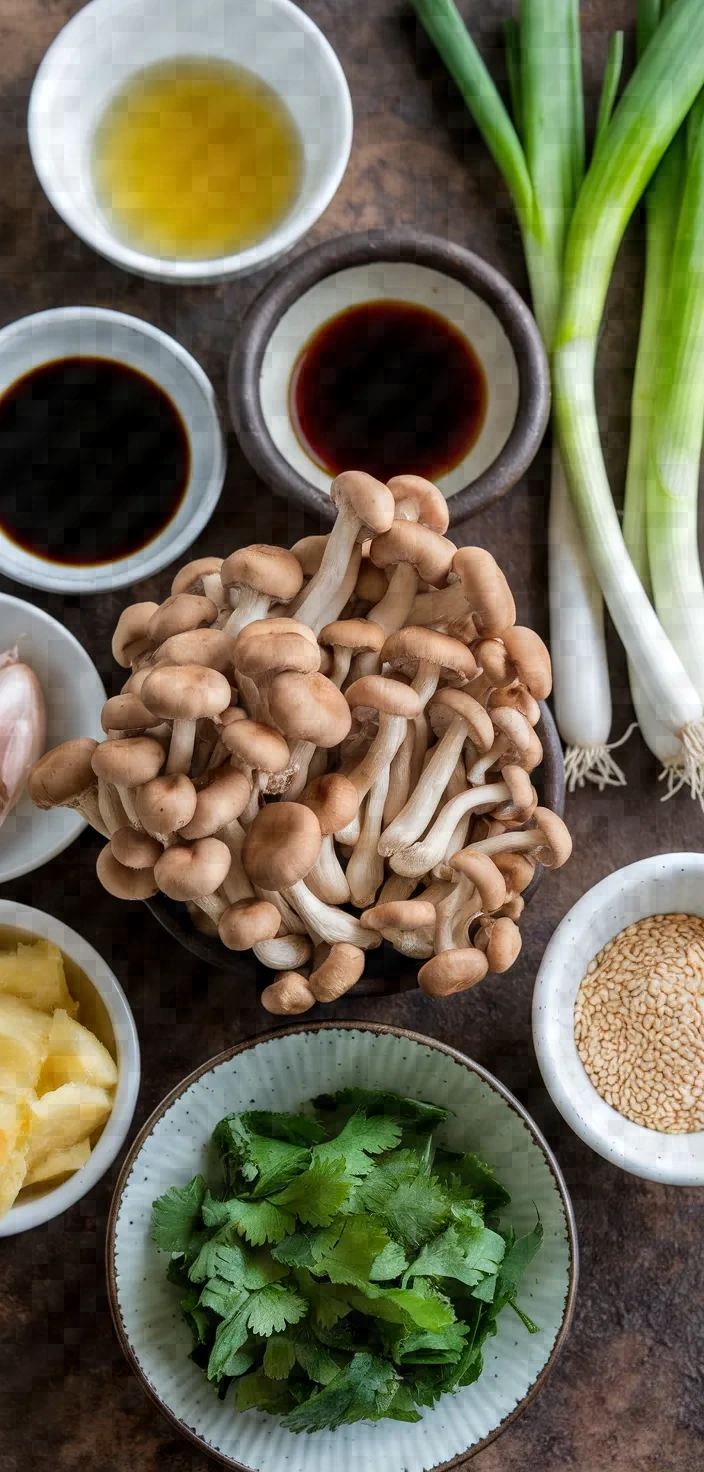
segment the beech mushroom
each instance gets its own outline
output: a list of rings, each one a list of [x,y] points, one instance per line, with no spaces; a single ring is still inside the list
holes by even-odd
[[[296,798],[306,785],[309,763],[316,748],[327,749],[340,744],[349,732],[352,718],[349,706],[344,696],[330,680],[318,673],[304,674],[291,669],[275,674],[267,689],[267,703],[272,721],[285,735],[291,745],[291,765],[294,775],[288,786],[288,793]]]
[[[300,1014],[314,1005],[316,999],[305,977],[296,971],[287,970],[279,973],[273,982],[262,991],[260,1000],[266,1010],[276,1015]]]
[[[319,641],[322,645],[329,646],[333,652],[333,666],[330,678],[338,688],[342,688],[348,676],[353,657],[365,653],[371,654],[374,669],[378,669],[378,656],[385,641],[385,630],[378,624],[367,619],[344,619],[325,625],[319,635]]]
[[[267,697],[269,685],[276,674],[282,671],[291,670],[303,673],[317,673],[321,662],[321,650],[312,632],[293,620],[257,620],[244,629],[235,642],[234,659],[237,683],[241,697],[253,718],[262,721],[269,720]]]
[[[149,668],[158,664],[195,665],[204,665],[229,677],[233,676],[233,664],[234,642],[230,636],[216,628],[199,628],[170,636],[152,654],[149,666],[144,673],[144,678],[148,678]],[[142,678],[140,686],[144,683]]]
[[[494,730],[490,716],[470,695],[461,690],[445,689],[435,694],[430,705],[430,720],[440,739],[418,784],[402,810],[381,836],[379,850],[382,855],[389,857],[400,849],[409,847],[425,829],[431,820],[465,744],[469,742],[474,753],[485,753],[492,748]]]
[[[506,887],[504,877],[489,856],[471,847],[454,854],[450,861],[450,868],[460,877],[453,892],[438,908],[438,923],[436,933],[436,952],[469,944],[468,927],[479,915],[494,914],[506,901]]]
[[[322,844],[318,858],[306,877],[307,885],[315,896],[327,903],[341,905],[348,903],[350,898],[349,884],[337,858],[333,836],[337,830],[345,827],[357,814],[359,803],[356,788],[342,773],[331,773],[319,777],[308,784],[300,798],[302,804],[312,809],[318,819],[322,836]]]
[[[96,862],[96,871],[98,879],[107,892],[117,898],[127,900],[144,900],[156,894],[158,889],[153,867],[139,868],[129,867],[121,863],[115,856],[109,843],[100,853]]]
[[[423,896],[414,899],[379,902],[361,915],[361,922],[365,927],[375,930],[403,954],[415,960],[424,960],[432,956],[436,911],[431,900]]]
[[[265,807],[257,815],[246,837],[243,850],[244,867],[253,884],[280,890],[298,912],[312,933],[329,942],[348,941],[364,948],[375,942],[355,918],[318,900],[306,886],[304,880],[318,858],[322,843],[322,836],[318,819],[313,811],[302,804],[287,801]]]
[[[572,849],[572,840],[566,825],[553,811],[537,806],[529,822],[529,827],[524,830],[503,832],[472,845],[473,850],[493,857],[502,853],[526,853],[547,868],[559,868],[569,859]]]
[[[370,535],[374,536],[387,530],[393,522],[395,505],[392,493],[379,481],[364,472],[346,471],[336,477],[330,488],[330,497],[339,512],[328,540],[319,569],[311,579],[297,608],[297,617],[318,632],[321,627],[337,617],[350,593],[339,603],[340,593],[357,543]]]
[[[347,866],[346,876],[352,902],[357,907],[363,909],[372,904],[384,879],[384,861],[379,852],[379,842],[381,835],[384,809],[389,785],[390,770],[387,764],[375,780],[365,800],[360,835]]]
[[[221,916],[218,926],[218,933],[221,941],[229,949],[237,951],[247,950],[263,942],[271,940],[277,935],[280,927],[280,915],[275,906],[268,902],[255,899],[243,899],[229,906]]]
[[[289,603],[299,591],[303,582],[303,572],[295,556],[286,549],[262,544],[254,544],[234,552],[223,562],[220,572],[222,583],[228,594],[232,610],[224,626],[228,634],[235,635],[248,624],[265,618],[272,603]]]
[[[47,810],[56,807],[70,808],[78,812],[97,831],[107,837],[110,831],[103,820],[98,803],[98,786],[92,764],[92,756],[98,748],[97,741],[86,737],[64,742],[44,754],[34,765],[29,774],[27,788],[30,799],[38,809]]]
[[[351,685],[345,693],[348,704],[358,720],[363,712],[377,712],[379,716],[378,732],[365,755],[348,776],[356,788],[360,802],[383,771],[389,767],[405,736],[408,721],[421,713],[421,702],[416,692],[399,681],[382,676],[365,676]]]
[[[504,660],[492,658],[488,652],[497,640],[481,647],[489,664],[479,660],[489,678],[496,677],[493,682],[497,686],[511,686],[515,683],[522,685],[535,700],[547,699],[552,687],[552,676],[550,655],[543,641],[532,629],[520,626],[514,626],[503,631],[501,641],[504,652]]]
[[[220,738],[231,755],[232,763],[247,775],[251,785],[251,800],[242,812],[243,821],[247,826],[258,813],[262,788],[272,776],[289,770],[291,757],[288,745],[280,733],[259,722],[247,719],[223,725]]]
[[[139,870],[152,869],[163,852],[163,846],[153,837],[144,832],[139,832],[128,825],[113,831],[109,845],[115,858],[125,867]]]
[[[228,826],[239,818],[251,796],[251,785],[246,775],[235,767],[228,764],[216,769],[207,785],[200,788],[197,793],[195,809],[191,818],[180,831],[180,838],[189,841],[219,834],[226,843]]]
[[[196,809],[197,795],[194,784],[186,774],[174,773],[157,777],[138,788],[134,796],[134,805],[137,817],[143,829],[163,845],[169,837],[180,832],[190,821]]]
[[[500,974],[508,971],[519,955],[522,943],[519,929],[511,918],[504,916],[483,917],[473,940],[473,945],[486,956],[489,973]]]
[[[156,777],[164,763],[165,752],[159,742],[149,737],[135,737],[125,741],[106,741],[98,745],[92,755],[92,765],[95,775],[116,787],[125,812],[130,822],[138,825],[139,821],[134,804],[133,791]]]
[[[231,861],[230,852],[225,843],[214,837],[206,837],[190,845],[175,845],[165,850],[155,866],[154,875],[159,889],[171,899],[181,901],[194,900],[214,919],[219,920],[226,904],[215,895],[228,874]]]
[[[160,722],[160,718],[148,709],[137,695],[127,691],[111,698],[103,706],[101,714],[101,725],[106,734],[110,732],[124,733],[141,732],[157,726]]]
[[[311,535],[298,540],[290,549],[291,553],[299,562],[304,578],[309,579],[318,571],[329,539],[329,534]]]
[[[520,685],[516,685],[503,689],[493,689],[490,693],[486,704],[489,712],[499,707],[508,707],[517,710],[533,728],[538,724],[541,718],[541,712],[539,704],[529,692]]]
[[[467,775],[471,785],[483,783],[487,773],[492,767],[508,765],[520,766],[527,771],[532,771],[542,760],[542,746],[532,727],[519,712],[507,707],[497,707],[491,713],[491,719],[495,732],[495,737],[491,747],[478,755],[468,768]]]
[[[125,668],[130,668],[143,655],[153,650],[154,642],[148,635],[147,630],[150,619],[160,606],[154,602],[143,602],[128,606],[120,615],[112,639],[112,653],[116,663]]]
[[[370,550],[371,561],[382,570],[392,570],[388,590],[383,599],[374,609],[374,617],[388,635],[402,627],[411,612],[419,580],[438,587],[445,582],[457,550],[452,542],[420,522],[395,520],[389,530],[373,539]]]
[[[471,680],[477,673],[476,662],[470,650],[458,640],[432,629],[408,626],[399,630],[387,639],[381,654],[382,662],[412,678],[412,687],[419,696],[421,708],[425,708],[437,689],[441,676],[445,674],[465,682]]]
[[[391,868],[400,875],[420,878],[440,864],[447,854],[449,844],[460,820],[473,812],[490,811],[499,804],[512,801],[512,787],[502,774],[501,779],[485,785],[467,788],[444,804],[425,836],[406,847],[396,850],[391,858]],[[507,768],[515,787],[522,784],[515,783],[515,768]],[[526,778],[530,795],[533,791],[527,774],[521,771],[521,778]],[[533,809],[532,794],[529,799],[531,813]]]
[[[147,624],[147,634],[156,646],[173,636],[211,626],[217,617],[217,606],[208,598],[193,594],[184,593],[170,596],[159,606]]]
[[[446,588],[420,595],[416,598],[410,613],[410,620],[417,625],[439,625],[471,641],[477,638],[498,635],[515,623],[516,612],[514,600],[505,577],[492,555],[480,547],[462,547],[456,552]]]
[[[316,1001],[323,1003],[330,1003],[338,999],[354,987],[363,973],[365,962],[365,953],[361,948],[347,943],[336,943],[330,947],[328,954],[311,972],[308,981],[308,986]]]
[[[226,602],[220,574],[223,558],[210,556],[194,560],[181,569],[174,578],[171,587],[172,596],[182,593],[192,593],[201,594],[210,599],[220,609]]]
[[[197,719],[212,718],[221,714],[230,705],[231,691],[227,679],[217,671],[201,665],[167,665],[155,667],[141,688],[141,700],[156,714],[173,721],[173,731],[166,769],[167,773],[188,771],[192,759]]]
[[[262,965],[274,970],[293,969],[305,964],[310,958],[313,950],[312,942],[307,934],[292,933],[278,936],[270,940],[257,943],[253,948],[255,955]]]
[[[374,606],[382,601],[388,590],[389,582],[385,573],[374,565],[369,556],[363,553],[358,572],[353,592],[353,600],[356,606],[368,604],[369,611],[373,612]]]
[[[486,955],[472,946],[442,952],[427,961],[418,972],[418,985],[428,995],[434,997],[442,997],[467,990],[481,980],[488,973],[488,963]]]

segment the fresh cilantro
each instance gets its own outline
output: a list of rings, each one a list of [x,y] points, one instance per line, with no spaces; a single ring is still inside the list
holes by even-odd
[[[337,1375],[340,1367],[326,1347],[322,1345],[306,1322],[274,1334],[268,1339],[264,1356],[263,1367],[265,1374],[273,1379],[286,1379],[297,1362],[309,1379],[319,1384],[326,1385]]]
[[[356,1205],[379,1217],[392,1239],[399,1241],[406,1248],[416,1248],[429,1237],[435,1234],[449,1217],[449,1206],[442,1188],[412,1151],[399,1151],[374,1167],[357,1191],[355,1199]]]
[[[299,1287],[309,1303],[313,1320],[319,1329],[330,1329],[349,1313],[351,1306],[348,1294],[343,1287],[337,1287],[330,1282],[319,1282],[305,1269],[299,1269],[295,1274]]]
[[[373,1169],[372,1157],[395,1148],[399,1143],[401,1132],[399,1124],[380,1115],[369,1117],[359,1109],[347,1122],[341,1132],[330,1140],[313,1148],[313,1158],[318,1161],[344,1161],[346,1173],[353,1176],[363,1176]]]
[[[375,1260],[387,1245],[389,1239],[382,1227],[368,1216],[356,1215],[347,1218],[339,1239],[334,1248],[317,1262],[313,1270],[316,1275],[325,1275],[335,1284],[348,1284],[362,1288],[369,1284],[369,1275]]]
[[[259,1111],[250,1111],[239,1116],[247,1127],[254,1132],[272,1139],[284,1140],[295,1145],[309,1147],[324,1140],[327,1134],[320,1122],[312,1116]]]
[[[267,1201],[251,1201],[234,1198],[224,1201],[218,1201],[207,1193],[203,1201],[203,1219],[206,1226],[219,1228],[230,1225],[253,1245],[258,1246],[267,1242],[276,1243],[294,1231],[295,1219],[292,1214]]]
[[[315,1107],[323,1111],[353,1112],[363,1109],[369,1116],[383,1114],[390,1119],[413,1122],[436,1127],[447,1119],[449,1111],[439,1106],[379,1090],[366,1090],[355,1088],[345,1088],[332,1096],[322,1095],[313,1101]]]
[[[348,1198],[351,1190],[351,1181],[345,1177],[346,1165],[344,1158],[326,1159],[316,1155],[309,1169],[299,1175],[275,1196],[271,1198],[276,1205],[284,1206],[295,1214],[304,1224],[320,1227],[328,1227]]]
[[[204,1177],[197,1175],[184,1188],[172,1187],[153,1203],[152,1241],[163,1250],[183,1254],[189,1253],[192,1239],[200,1224],[201,1207],[206,1193]]]
[[[351,1306],[360,1312],[395,1323],[405,1324],[409,1322],[429,1330],[440,1331],[455,1319],[452,1306],[440,1298],[429,1299],[413,1290],[400,1288],[382,1289],[369,1285],[365,1293],[355,1289],[349,1295]]]
[[[271,1249],[271,1255],[277,1261],[291,1267],[313,1267],[325,1255],[334,1248],[339,1238],[344,1222],[342,1218],[337,1218],[330,1226],[319,1228],[303,1226],[295,1233],[283,1239]]]
[[[236,1405],[238,1411],[242,1412],[252,1409],[264,1411],[274,1415],[283,1414],[292,1407],[293,1399],[286,1383],[280,1380],[270,1379],[263,1371],[258,1370],[244,1376],[238,1381],[236,1393]]]
[[[244,1116],[230,1116],[219,1123],[214,1134],[214,1139],[226,1169],[228,1181],[234,1185],[239,1172],[244,1181],[251,1184],[253,1195],[257,1197],[266,1196],[281,1188],[298,1173],[305,1170],[310,1161],[310,1150],[280,1139],[267,1137],[252,1131]]]
[[[486,1228],[462,1227],[452,1226],[423,1248],[419,1256],[411,1265],[407,1272],[406,1277],[427,1276],[452,1278],[471,1287],[476,1286],[485,1276],[494,1274],[504,1255],[505,1243],[501,1236]]]
[[[355,1354],[350,1364],[340,1371],[327,1387],[313,1396],[286,1416],[283,1424],[290,1430],[311,1432],[324,1429],[333,1430],[342,1425],[368,1419],[378,1420],[385,1416],[393,1401],[401,1381],[393,1366],[384,1360],[370,1354]]]
[[[422,1419],[415,1407],[412,1394],[409,1386],[402,1382],[398,1387],[393,1399],[385,1412],[387,1418],[406,1422],[415,1423]]]
[[[435,1161],[435,1171],[441,1182],[454,1178],[460,1184],[469,1188],[472,1194],[482,1200],[487,1212],[496,1212],[510,1203],[510,1196],[498,1181],[493,1171],[480,1157],[473,1153],[460,1154],[443,1150],[438,1150]]]
[[[370,1282],[382,1282],[400,1277],[409,1266],[404,1252],[400,1245],[393,1241],[389,1241],[372,1264],[369,1274]]]

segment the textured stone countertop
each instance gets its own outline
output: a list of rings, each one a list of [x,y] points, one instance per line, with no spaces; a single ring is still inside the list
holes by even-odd
[[[684,795],[663,805],[654,762],[636,735],[621,752],[629,786],[603,795],[591,787],[568,798],[567,815],[575,840],[574,858],[560,874],[549,875],[525,917],[523,953],[513,970],[441,1005],[416,993],[340,1002],[333,1015],[399,1024],[453,1043],[493,1071],[531,1110],[556,1152],[572,1193],[581,1245],[581,1282],[572,1334],[550,1380],[522,1417],[471,1463],[477,1472],[694,1472],[704,1465],[704,1398],[697,1378],[702,1362],[702,1192],[664,1188],[626,1176],[589,1151],[561,1122],[542,1087],[530,1038],[530,998],[536,967],[556,923],[582,892],[612,869],[653,852],[701,848],[704,818]],[[60,1219],[23,1237],[0,1241],[0,1329],[2,1341],[0,1472],[204,1472],[215,1465],[177,1437],[144,1396],[117,1347],[107,1307],[103,1265],[104,1231],[117,1166],[93,1194]],[[352,89],[356,122],[352,159],[340,191],[313,234],[315,241],[348,230],[406,224],[464,243],[489,259],[525,293],[521,247],[510,201],[471,123],[402,0],[305,0],[305,6],[337,48]],[[95,303],[142,315],[182,341],[208,370],[223,405],[226,361],[244,309],[266,277],[209,289],[166,288],[122,273],[78,241],[49,208],[32,170],[25,131],[27,101],[34,70],[60,26],[79,8],[78,0],[0,0],[0,325],[32,311],[63,304]],[[187,1072],[222,1049],[271,1025],[251,994],[181,950],[142,907],[121,905],[102,891],[93,872],[99,837],[88,831],[68,851],[40,871],[2,889],[3,895],[49,910],[83,933],[113,966],[132,1003],[143,1049],[143,1078],[135,1127]],[[516,592],[520,620],[546,634],[546,452],[542,451],[522,486],[462,532],[498,555]],[[640,241],[635,228],[619,261],[610,300],[600,383],[605,441],[616,483],[621,483],[627,438],[628,379],[638,319],[641,267]],[[192,553],[225,552],[250,540],[288,542],[317,528],[258,483],[230,435],[228,480],[219,509]],[[111,627],[126,602],[166,596],[169,572],[114,596],[61,599],[2,582],[4,589],[44,606],[87,645],[111,693],[119,681],[109,653]],[[633,25],[635,0],[583,0],[584,51],[591,112],[610,28]],[[462,0],[496,75],[501,67],[498,25],[509,0]],[[631,718],[622,652],[612,647],[616,734]]]

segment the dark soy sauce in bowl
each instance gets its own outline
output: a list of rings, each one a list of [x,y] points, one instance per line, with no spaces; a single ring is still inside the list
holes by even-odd
[[[485,417],[487,392],[484,371],[469,342],[446,318],[430,310],[404,301],[376,300],[348,309],[323,324],[304,347],[292,372],[288,408],[298,438],[310,458],[333,476],[350,467],[368,472],[384,480],[410,469],[433,480],[459,465],[478,438]]]
[[[191,458],[189,437],[175,404],[153,380],[136,370],[112,359],[72,356],[42,364],[11,384],[0,398],[0,528],[17,546],[50,562],[73,566],[106,564],[140,551],[166,528],[180,507],[188,484]]]

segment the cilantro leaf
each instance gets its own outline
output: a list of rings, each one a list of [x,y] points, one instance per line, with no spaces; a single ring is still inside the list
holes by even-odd
[[[318,1340],[308,1325],[304,1322],[272,1336],[268,1339],[263,1362],[264,1372],[273,1379],[286,1378],[297,1362],[309,1379],[324,1385],[336,1376],[340,1367],[328,1350]]]
[[[236,1287],[222,1278],[212,1277],[204,1285],[200,1293],[199,1304],[204,1308],[210,1309],[224,1319],[229,1319],[243,1301],[244,1290],[242,1286]]]
[[[153,1212],[151,1238],[161,1250],[185,1254],[189,1251],[192,1238],[199,1226],[201,1208],[206,1192],[205,1180],[198,1174],[184,1188],[172,1187],[163,1195],[153,1202]]]
[[[213,1137],[225,1165],[229,1182],[234,1183],[239,1172],[246,1182],[254,1183],[253,1194],[258,1197],[264,1196],[284,1186],[296,1173],[305,1170],[310,1160],[309,1150],[282,1140],[254,1133],[243,1116],[228,1116],[218,1124]]]
[[[454,1312],[450,1304],[439,1297],[429,1298],[411,1289],[382,1289],[369,1285],[365,1293],[354,1289],[350,1294],[350,1301],[353,1308],[372,1317],[378,1317],[393,1323],[407,1324],[409,1320],[424,1329],[440,1331],[454,1321]]]
[[[455,1364],[466,1349],[468,1326],[460,1321],[456,1321],[437,1331],[419,1330],[408,1332],[398,1343],[395,1349],[394,1357],[400,1365],[415,1364]]]
[[[248,1339],[248,1331],[247,1320],[249,1295],[243,1291],[236,1301],[237,1305],[227,1318],[222,1320],[217,1329],[207,1368],[208,1380],[217,1380],[223,1376],[232,1374],[236,1355]]]
[[[285,1413],[294,1403],[288,1385],[279,1380],[271,1379],[261,1370],[256,1370],[238,1380],[236,1391],[236,1407],[240,1413],[254,1408],[276,1415]]]
[[[305,1298],[294,1289],[279,1283],[272,1283],[249,1296],[247,1307],[247,1323],[254,1333],[268,1338],[273,1332],[280,1332],[289,1324],[295,1324],[307,1314],[309,1305]]]
[[[436,1126],[445,1121],[449,1111],[439,1106],[380,1090],[367,1090],[349,1087],[341,1090],[331,1096],[322,1095],[313,1101],[314,1105],[322,1110],[363,1111],[368,1115],[383,1114],[392,1119],[403,1120]]]
[[[343,1158],[347,1175],[364,1176],[374,1167],[370,1157],[393,1149],[398,1145],[401,1135],[401,1128],[397,1123],[380,1115],[369,1117],[362,1111],[357,1111],[347,1122],[339,1134],[332,1139],[313,1148],[313,1160],[336,1161]]]
[[[373,1263],[389,1242],[387,1234],[380,1225],[367,1216],[354,1215],[347,1218],[336,1246],[315,1264],[314,1271],[316,1275],[325,1275],[335,1284],[351,1284],[364,1289],[369,1283],[369,1276]]]
[[[412,1278],[419,1276],[434,1276],[452,1278],[473,1288],[487,1275],[494,1275],[505,1253],[505,1242],[501,1236],[487,1228],[479,1228],[450,1226],[439,1236],[424,1246],[418,1258],[411,1264],[406,1276]]]
[[[316,1327],[327,1329],[331,1328],[350,1313],[351,1306],[348,1295],[343,1287],[337,1287],[329,1282],[319,1282],[305,1269],[298,1269],[295,1274],[300,1289],[310,1304],[311,1314]]]
[[[320,1122],[311,1115],[282,1113],[259,1111],[247,1111],[240,1116],[248,1128],[258,1134],[267,1136],[272,1139],[285,1140],[292,1144],[307,1147],[317,1143],[325,1139],[326,1133]]]
[[[530,1233],[510,1242],[509,1248],[501,1264],[498,1280],[499,1291],[502,1296],[513,1297],[516,1293],[523,1275],[542,1244],[544,1233],[543,1225],[539,1220]]]
[[[294,1218],[290,1213],[267,1201],[253,1201],[234,1198],[219,1202],[207,1192],[204,1198],[202,1209],[204,1223],[209,1227],[219,1227],[231,1225],[253,1245],[260,1246],[266,1242],[279,1242],[293,1231],[295,1224]]]
[[[291,1337],[283,1332],[271,1335],[267,1341],[262,1367],[265,1375],[274,1380],[287,1379],[296,1362],[296,1347]]]
[[[283,1423],[289,1430],[296,1432],[311,1432],[324,1429],[333,1430],[342,1425],[365,1419],[378,1420],[384,1416],[392,1403],[401,1382],[400,1377],[391,1364],[369,1353],[358,1353],[323,1390],[316,1393],[286,1416]]]
[[[408,1386],[402,1382],[399,1386],[385,1414],[390,1419],[413,1423],[419,1422],[422,1418],[415,1408],[412,1395]]]
[[[209,1336],[211,1322],[207,1314],[199,1303],[199,1290],[191,1285],[180,1302],[180,1307],[184,1318],[192,1332],[194,1347],[205,1343]]]
[[[357,1206],[379,1217],[391,1237],[407,1248],[416,1248],[424,1241],[436,1233],[449,1216],[449,1206],[442,1188],[412,1151],[401,1151],[374,1167],[367,1178],[358,1188],[355,1200]]]
[[[271,1255],[277,1261],[292,1267],[314,1267],[318,1260],[335,1247],[343,1227],[343,1218],[337,1218],[330,1226],[318,1228],[303,1226],[298,1231],[283,1239],[271,1249]]]
[[[498,1211],[510,1202],[510,1196],[503,1186],[499,1183],[491,1167],[476,1154],[470,1153],[461,1154],[444,1150],[437,1150],[435,1162],[435,1172],[442,1184],[453,1177],[462,1185],[469,1188],[473,1196],[480,1198],[488,1212]]]
[[[372,1264],[369,1274],[370,1281],[377,1282],[391,1280],[402,1275],[409,1266],[404,1252],[400,1245],[390,1240]]]
[[[351,1183],[345,1176],[345,1158],[327,1159],[316,1156],[309,1168],[295,1178],[281,1191],[271,1198],[274,1204],[287,1207],[305,1224],[322,1227],[328,1227],[350,1195]]]

